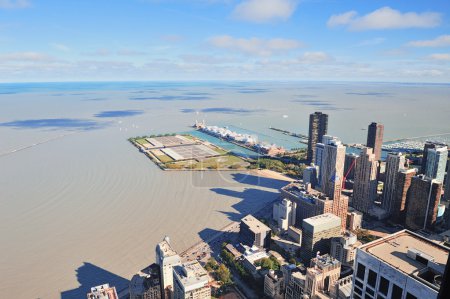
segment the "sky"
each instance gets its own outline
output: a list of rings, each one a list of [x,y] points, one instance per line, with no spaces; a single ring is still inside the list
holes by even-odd
[[[345,81],[421,82],[450,83],[450,1],[444,0],[257,0],[0,0],[0,82],[82,81],[175,80],[284,80]]]

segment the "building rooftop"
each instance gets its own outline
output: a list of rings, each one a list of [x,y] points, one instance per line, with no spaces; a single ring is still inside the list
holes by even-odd
[[[329,200],[329,197],[328,197],[323,193],[310,187],[310,184],[299,183],[297,182],[295,183],[291,183],[286,186],[282,187],[282,191],[286,192],[301,200],[309,202],[311,204],[315,204],[316,199],[317,200]]]
[[[431,282],[426,277],[428,272],[432,272],[437,275],[442,275],[445,269],[450,249],[409,231],[404,230],[361,246],[358,250],[362,250],[402,272],[419,280]]]
[[[192,290],[203,286],[209,283],[209,276],[206,270],[202,267],[198,261],[194,260],[183,264],[179,266],[174,266],[174,274],[181,283],[186,291]]]
[[[241,219],[241,221],[244,223],[249,227],[249,229],[255,233],[261,233],[265,232],[270,231],[270,228],[268,227],[260,221],[253,216],[252,215],[248,215]]]
[[[167,257],[177,255],[177,252],[171,247],[170,242],[168,237],[166,237],[162,242],[158,243],[157,247],[161,253],[162,256]]]
[[[116,291],[115,287],[110,287],[110,285],[108,284],[105,284],[97,286],[91,288],[91,292],[87,294],[87,298],[92,299],[117,299],[119,298]]]
[[[319,231],[328,229],[332,228],[336,226],[341,226],[341,218],[333,214],[329,213],[324,214],[308,218],[303,220],[302,228],[307,229],[315,231]]]

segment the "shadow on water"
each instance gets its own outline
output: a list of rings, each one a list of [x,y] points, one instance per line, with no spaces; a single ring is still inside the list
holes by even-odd
[[[0,123],[0,127],[9,127],[17,129],[61,129],[84,130],[92,130],[102,128],[107,124],[102,123],[91,120],[81,119],[58,118],[56,119],[37,119],[19,120],[8,122]]]
[[[232,174],[232,177],[236,182],[250,185],[263,187],[266,188],[277,189],[277,190],[284,186],[288,184],[288,182],[287,181],[270,178],[269,178],[242,173],[234,173],[236,174]]]
[[[107,118],[126,117],[130,117],[142,114],[145,112],[141,110],[116,110],[114,111],[103,111],[94,115],[95,117],[100,118]]]
[[[90,290],[90,288],[96,286],[101,285],[107,283],[111,286],[116,287],[117,292],[120,293],[120,291],[128,287],[130,281],[126,279],[108,271],[90,263],[84,262],[83,265],[76,269],[76,273],[77,279],[80,285],[77,289],[70,290],[61,292],[61,299],[75,299],[86,298],[87,294]]]

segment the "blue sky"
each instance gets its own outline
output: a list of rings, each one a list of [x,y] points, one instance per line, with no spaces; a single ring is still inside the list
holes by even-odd
[[[436,82],[450,82],[450,0],[419,1],[407,0],[391,1],[361,0],[154,0],[0,0],[0,82],[37,81],[142,80],[330,80]]]

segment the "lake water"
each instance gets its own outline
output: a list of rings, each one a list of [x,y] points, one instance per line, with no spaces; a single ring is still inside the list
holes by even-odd
[[[212,125],[226,125],[260,134],[278,144],[291,146],[295,140],[269,129],[269,126],[305,134],[308,128],[308,115],[316,110],[329,113],[329,133],[338,136],[346,143],[365,143],[367,125],[373,121],[385,123],[385,140],[445,133],[450,132],[450,85],[366,83],[260,82],[122,82],[118,83],[72,83],[0,84],[0,234],[2,238],[0,250],[0,298],[83,298],[91,286],[107,282],[123,288],[134,273],[154,261],[154,246],[166,235],[170,236],[175,249],[181,251],[198,241],[209,236],[232,220],[237,220],[275,198],[283,182],[230,172],[163,172],[127,142],[127,138],[135,136],[188,131],[196,119],[203,120]]]

